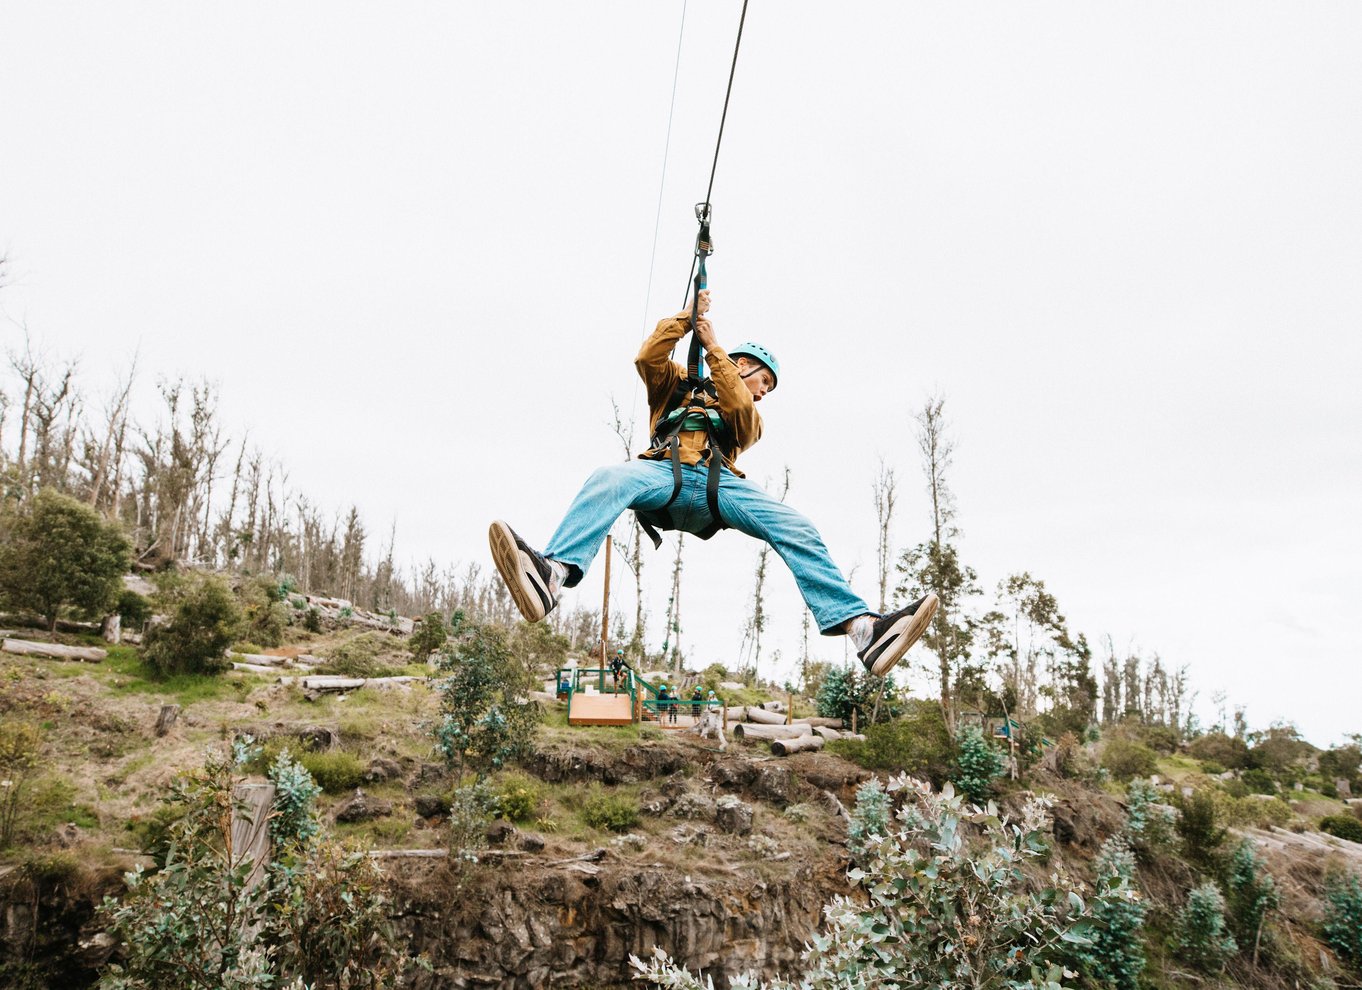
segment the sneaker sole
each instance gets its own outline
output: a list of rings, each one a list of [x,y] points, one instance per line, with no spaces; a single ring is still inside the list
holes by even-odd
[[[537,622],[545,618],[546,612],[538,592],[529,575],[534,572],[534,564],[519,548],[509,526],[499,520],[493,522],[489,528],[489,543],[494,563],[520,613],[527,621]]]
[[[882,654],[871,667],[871,673],[876,676],[883,676],[889,672],[921,637],[928,627],[937,610],[939,601],[935,593],[929,593],[924,601],[912,615],[904,618],[902,629],[897,634],[899,638],[892,649]]]

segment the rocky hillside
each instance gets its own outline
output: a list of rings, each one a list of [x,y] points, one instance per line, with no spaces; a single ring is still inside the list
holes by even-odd
[[[156,865],[152,852],[173,810],[162,802],[172,781],[211,750],[250,737],[260,749],[246,769],[258,775],[284,747],[297,755],[324,790],[319,804],[327,827],[348,844],[373,851],[392,884],[390,909],[400,932],[429,965],[411,977],[416,987],[604,987],[630,984],[628,957],[661,946],[691,969],[704,969],[722,987],[738,971],[790,972],[833,895],[848,892],[847,820],[859,785],[875,774],[855,746],[778,758],[760,742],[728,745],[653,726],[570,728],[561,704],[548,699],[526,752],[489,777],[504,812],[483,834],[475,864],[449,855],[451,795],[458,782],[432,745],[439,697],[403,633],[353,622],[338,609],[312,632],[290,624],[283,646],[260,652],[225,674],[152,677],[134,645],[103,645],[92,633],[58,633],[57,641],[107,649],[100,663],[0,652],[0,720],[36,728],[39,759],[25,776],[11,845],[0,862],[0,985],[84,988],[120,950],[93,910],[102,897],[121,893],[125,870]],[[1343,870],[1362,871],[1362,846],[1309,828],[1323,812],[1349,813],[1342,802],[1303,792],[1277,826],[1236,828],[1259,849],[1283,896],[1273,915],[1271,944],[1235,958],[1220,975],[1189,975],[1175,948],[1174,918],[1205,867],[1191,864],[1171,832],[1161,853],[1141,863],[1138,882],[1148,902],[1146,985],[1263,986],[1348,985],[1346,971],[1318,935],[1324,878]],[[1004,808],[1032,789],[1054,794],[1048,867],[1092,882],[1094,857],[1125,820],[1124,788],[1097,769],[1101,742],[1031,768],[1028,779],[995,782]],[[1156,785],[1178,800],[1182,791],[1223,789],[1200,761],[1174,752],[1158,758]],[[310,689],[299,677],[315,671],[386,678],[348,691]],[[165,706],[179,706],[173,724],[164,725]]]

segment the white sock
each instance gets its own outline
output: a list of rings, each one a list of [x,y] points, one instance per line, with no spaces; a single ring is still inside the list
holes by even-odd
[[[569,573],[568,565],[551,558],[545,558],[550,568],[550,591],[556,598],[561,592],[563,584]]]
[[[874,618],[868,614],[856,617],[846,625],[846,633],[851,639],[858,653],[864,650],[870,644],[873,628]]]

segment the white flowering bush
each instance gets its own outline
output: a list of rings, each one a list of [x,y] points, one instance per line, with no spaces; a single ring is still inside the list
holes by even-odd
[[[1039,890],[1029,881],[1022,867],[1047,849],[1041,830],[1047,825],[1046,802],[1033,798],[1018,821],[1003,821],[994,807],[967,806],[949,785],[937,794],[926,783],[902,776],[888,784],[887,793],[903,792],[906,801],[883,835],[865,832],[864,852],[848,877],[860,888],[856,898],[839,897],[825,907],[825,924],[801,955],[801,973],[765,982],[750,973],[731,980],[730,986],[747,990],[873,990],[919,986],[950,990],[1027,989],[1054,990],[1073,985],[1074,975],[1054,962],[1066,947],[1087,945],[1089,924],[1086,903],[1059,874]],[[637,975],[659,986],[684,990],[712,990],[712,979],[689,973],[658,947],[649,961],[630,956]]]

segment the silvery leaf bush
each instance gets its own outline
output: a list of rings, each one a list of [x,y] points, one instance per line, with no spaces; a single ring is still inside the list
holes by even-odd
[[[1048,801],[1032,797],[1015,820],[1001,818],[995,806],[970,806],[947,785],[939,794],[924,782],[900,775],[885,789],[900,805],[885,834],[866,833],[857,864],[847,875],[859,888],[857,898],[837,897],[824,908],[825,924],[801,953],[801,974],[767,981],[747,973],[729,984],[747,990],[860,990],[927,985],[944,990],[983,990],[987,988],[1054,990],[1075,985],[1076,976],[1053,961],[1089,942],[1090,919],[1086,902],[1064,877],[1053,873],[1041,884],[1029,879],[1024,866],[1049,851],[1043,832],[1048,824]],[[689,973],[658,947],[649,961],[630,956],[638,976],[662,987],[684,990],[713,990],[711,977]]]

